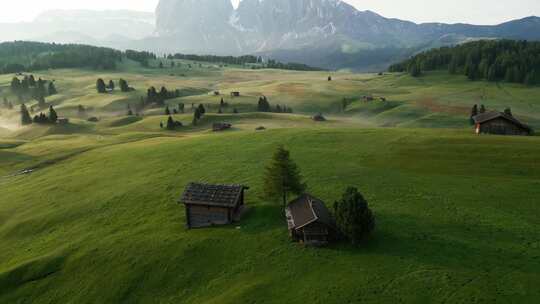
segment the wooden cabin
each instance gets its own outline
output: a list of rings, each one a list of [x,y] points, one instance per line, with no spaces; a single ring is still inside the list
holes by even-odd
[[[484,113],[474,116],[473,119],[475,123],[476,129],[476,134],[485,134],[508,135],[516,135],[527,136],[533,134],[533,130],[528,126],[522,123],[511,115],[503,113],[497,112],[487,112],[489,113]]]
[[[240,92],[234,91],[236,92],[231,92],[231,97],[240,97]]]
[[[229,129],[232,128],[232,125],[228,123],[222,123],[218,122],[213,124],[213,131],[215,132],[224,131]]]
[[[319,113],[311,118],[313,119],[311,120],[318,122],[322,122],[326,121],[326,118],[321,114],[323,113]]]
[[[186,218],[186,225],[188,229],[208,227],[219,225],[225,225],[239,221],[245,209],[244,200],[244,193],[249,187],[238,185],[215,185],[200,183],[190,183],[186,188],[180,200],[185,206]]]
[[[65,125],[69,124],[69,119],[67,118],[58,118],[58,124],[61,125]]]
[[[336,235],[335,223],[330,212],[321,200],[309,194],[304,194],[289,203],[285,210],[289,233],[291,240],[313,246],[324,246],[334,239]]]

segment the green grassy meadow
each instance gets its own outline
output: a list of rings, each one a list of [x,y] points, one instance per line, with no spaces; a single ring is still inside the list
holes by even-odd
[[[475,136],[467,122],[471,105],[477,103],[498,111],[511,106],[515,116],[536,128],[540,127],[540,88],[470,81],[436,72],[418,79],[400,74],[373,75],[344,72],[332,73],[333,81],[327,82],[328,73],[246,69],[205,64],[162,69],[144,69],[126,61],[117,73],[76,70],[53,70],[35,74],[55,81],[60,94],[46,100],[55,104],[59,115],[70,117],[70,125],[17,127],[17,112],[1,109],[0,125],[0,303],[406,303],[537,303],[540,295],[540,137]],[[289,242],[282,207],[262,196],[262,182],[265,166],[277,145],[284,145],[298,164],[311,192],[331,206],[348,186],[357,186],[368,200],[376,216],[376,230],[371,239],[358,248],[341,242],[318,250]],[[194,181],[247,184],[250,188],[246,199],[251,211],[235,226],[186,231],[184,207],[176,203],[187,183]],[[160,109],[149,109],[140,117],[124,117],[128,103],[136,102],[151,84],[195,93],[169,102],[171,106],[184,102],[189,113],[174,116],[186,126],[173,132],[161,129],[158,124],[167,120]],[[101,95],[95,93],[95,78],[126,79],[136,92]],[[285,104],[295,109],[295,114],[254,113],[256,102],[263,93],[272,105]],[[197,126],[191,126],[190,103],[210,105],[210,111]],[[101,118],[96,124],[75,115],[79,103],[90,109],[88,115]],[[212,122],[232,122],[233,130],[220,133],[210,132]],[[328,122],[318,123],[309,119],[317,111],[327,115]],[[230,104],[224,114],[215,114],[221,97]],[[5,95],[12,75],[1,75],[0,84]],[[364,96],[386,97],[387,101],[363,102]],[[353,101],[344,111],[341,107],[343,97]],[[242,97],[230,98],[230,91],[241,91]],[[16,174],[26,169],[35,170],[30,174]],[[231,114],[234,107],[241,109],[240,114]],[[255,131],[257,126],[267,127],[266,131]],[[218,89],[223,96],[208,94]]]

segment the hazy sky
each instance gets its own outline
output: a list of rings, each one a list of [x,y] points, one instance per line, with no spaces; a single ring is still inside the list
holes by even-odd
[[[372,10],[384,16],[419,22],[426,22],[435,21],[452,23],[463,22],[478,24],[495,24],[514,19],[534,15],[540,16],[540,0],[345,0],[361,10]],[[148,11],[153,11],[159,0],[1,0],[0,22],[8,22],[30,20],[42,11],[53,8],[74,9],[126,9]],[[240,0],[231,0],[235,3]]]

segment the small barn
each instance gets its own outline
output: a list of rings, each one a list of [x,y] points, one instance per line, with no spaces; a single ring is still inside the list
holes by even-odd
[[[231,97],[240,97],[240,92],[236,91],[232,92],[231,93]]]
[[[323,113],[318,113],[318,114],[313,116],[312,119],[314,121],[318,122],[322,122],[326,121],[326,118],[321,114]]]
[[[239,221],[245,209],[244,200],[244,193],[249,187],[238,185],[215,185],[200,183],[190,183],[186,188],[180,200],[185,206],[186,218],[186,224],[188,229],[230,224]]]
[[[61,125],[65,125],[69,124],[69,119],[67,118],[58,118],[58,124]]]
[[[213,124],[213,131],[215,132],[224,131],[232,128],[232,125],[228,123],[224,123],[218,122]]]
[[[473,119],[475,123],[476,129],[476,134],[485,134],[508,135],[520,135],[525,136],[533,134],[533,130],[528,126],[522,123],[517,119],[511,115],[499,112],[487,112],[474,116]]]
[[[329,243],[336,235],[335,223],[330,212],[321,200],[309,194],[304,194],[289,203],[285,210],[285,214],[287,219],[289,234],[293,241],[315,246],[323,246]]]

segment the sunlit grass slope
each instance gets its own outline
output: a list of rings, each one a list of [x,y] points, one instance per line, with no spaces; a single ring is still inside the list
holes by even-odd
[[[44,160],[69,150],[74,152],[69,157],[44,165],[32,174],[0,180],[2,194],[0,201],[0,303],[53,303],[57,302],[96,303],[431,303],[482,302],[533,303],[539,298],[540,268],[540,230],[538,202],[540,195],[540,143],[537,138],[478,137],[459,130],[330,128],[317,126],[275,129],[260,132],[246,129],[216,134],[203,132],[179,134],[160,133],[150,137],[127,132],[123,135],[106,135],[99,141],[97,135],[56,135],[2,149],[1,168],[13,166],[4,156],[18,157],[30,162]],[[377,230],[371,241],[357,248],[341,244],[324,249],[308,249],[289,242],[283,213],[279,206],[262,198],[262,178],[265,164],[278,144],[284,144],[298,163],[311,192],[331,204],[349,184],[359,187],[369,201],[377,217]],[[189,181],[245,184],[250,186],[247,197],[251,211],[238,226],[186,231],[184,210],[176,201]],[[117,128],[132,128],[143,120]]]

